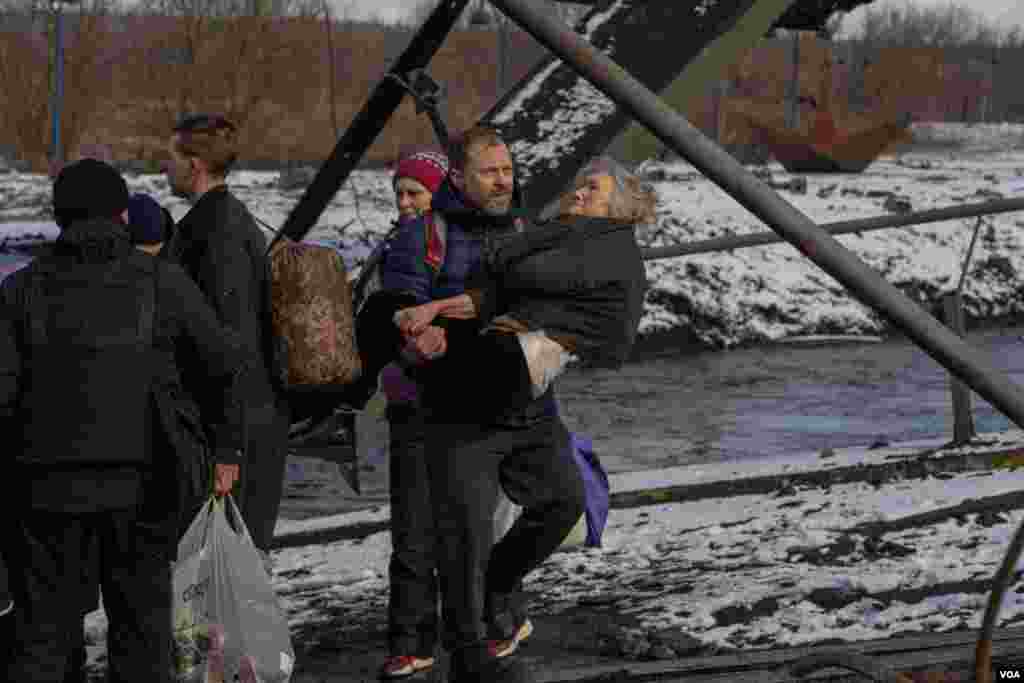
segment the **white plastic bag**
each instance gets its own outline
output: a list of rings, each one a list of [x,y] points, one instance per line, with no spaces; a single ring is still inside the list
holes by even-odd
[[[180,543],[173,576],[174,601],[175,681],[185,683],[288,683],[294,666],[294,654],[286,620],[265,571],[264,566],[231,496],[222,500],[210,499],[196,516]]]

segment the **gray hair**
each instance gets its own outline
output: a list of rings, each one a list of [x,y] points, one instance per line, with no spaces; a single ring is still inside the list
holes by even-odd
[[[609,175],[615,180],[615,191],[610,201],[611,217],[639,224],[650,224],[656,222],[657,195],[653,188],[616,160],[608,156],[600,156],[590,161],[580,170],[575,179],[577,184],[587,177],[595,175]]]

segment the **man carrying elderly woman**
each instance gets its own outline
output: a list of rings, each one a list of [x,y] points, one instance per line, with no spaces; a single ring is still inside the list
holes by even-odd
[[[390,336],[392,352],[422,342],[422,359],[407,370],[420,386],[425,411],[426,461],[439,535],[439,561],[446,648],[451,649],[453,681],[529,681],[529,673],[523,663],[500,657],[497,648],[515,640],[525,621],[522,579],[551,555],[576,522],[583,509],[582,483],[569,453],[569,434],[557,413],[552,383],[573,357],[589,364],[618,365],[628,357],[638,327],[647,280],[633,231],[635,224],[653,220],[655,195],[614,161],[601,159],[585,168],[572,192],[563,197],[557,219],[520,229],[507,219],[504,230],[488,230],[479,235],[483,253],[480,266],[466,278],[465,292],[404,302],[398,296],[382,302],[374,315],[380,340]],[[463,201],[460,212],[441,213],[450,222],[474,215],[486,223],[487,201],[497,194],[478,191],[506,168],[511,179],[511,156],[497,134],[476,137],[462,147],[463,159],[453,155],[447,192]],[[507,535],[494,544],[491,519],[499,486],[525,510]],[[389,323],[397,326],[397,335],[383,323],[387,309]]]

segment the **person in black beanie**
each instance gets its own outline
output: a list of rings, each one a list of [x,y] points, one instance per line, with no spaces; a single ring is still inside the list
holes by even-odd
[[[233,388],[246,366],[236,336],[223,329],[200,291],[181,269],[133,249],[125,226],[130,195],[122,177],[108,164],[87,158],[63,168],[53,184],[53,211],[61,232],[52,250],[0,283],[0,430],[5,436],[9,466],[9,513],[2,516],[3,550],[15,606],[13,636],[8,661],[0,665],[0,680],[62,683],[68,670],[80,672],[82,661],[71,663],[82,640],[82,612],[94,606],[101,586],[109,624],[107,640],[110,682],[171,680],[171,559],[187,498],[182,494],[191,474],[204,471],[207,451],[215,463],[214,492],[224,495],[238,478],[243,433],[240,407],[232,403]],[[181,387],[179,359],[184,348],[197,355],[195,372],[204,373],[222,398],[218,407],[201,415]],[[198,440],[200,419],[212,426],[209,445]],[[188,490],[196,495],[209,495],[208,481]]]

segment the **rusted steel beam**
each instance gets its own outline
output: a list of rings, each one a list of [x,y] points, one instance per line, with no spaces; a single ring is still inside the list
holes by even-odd
[[[829,223],[818,226],[832,235],[866,232],[876,230],[903,227],[1024,210],[1024,198],[1002,199],[985,202],[966,204],[906,214],[897,214]],[[679,245],[642,249],[644,260],[652,260],[780,243],[786,240],[775,232],[767,231],[747,235],[729,236],[697,241]]]

